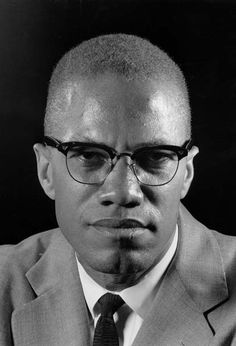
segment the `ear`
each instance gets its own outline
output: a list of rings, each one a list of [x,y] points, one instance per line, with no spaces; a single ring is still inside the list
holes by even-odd
[[[54,182],[53,177],[53,173],[51,159],[51,154],[48,148],[41,144],[38,143],[33,146],[34,151],[36,155],[37,165],[37,171],[39,180],[41,185],[45,192],[48,197],[54,200],[55,198]]]
[[[194,157],[198,154],[199,150],[198,147],[194,146],[193,146],[189,152],[189,153],[186,160],[187,160],[186,164],[185,173],[183,184],[181,192],[181,199],[182,199],[186,196],[192,182],[194,174],[194,168],[193,161]]]

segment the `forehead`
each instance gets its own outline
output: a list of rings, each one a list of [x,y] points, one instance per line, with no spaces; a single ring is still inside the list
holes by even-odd
[[[105,142],[111,145],[116,145],[116,142],[124,141],[127,146],[151,140],[176,144],[185,140],[185,117],[186,107],[183,103],[182,93],[175,84],[164,80],[126,80],[124,77],[108,73],[92,79],[81,80],[71,83],[66,92],[67,105],[63,120],[63,132],[62,136],[64,141],[90,139],[99,142]]]

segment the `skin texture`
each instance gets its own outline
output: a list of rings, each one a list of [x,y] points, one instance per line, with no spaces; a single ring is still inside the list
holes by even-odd
[[[128,165],[130,159],[126,157],[121,158],[103,184],[92,186],[80,184],[72,179],[67,172],[64,155],[53,148],[35,144],[34,149],[37,157],[38,173],[39,179],[45,192],[50,198],[55,199],[56,211],[58,223],[64,235],[75,250],[81,263],[92,278],[107,289],[118,291],[135,284],[162,258],[168,249],[173,238],[176,226],[180,201],[187,193],[193,177],[193,159],[199,150],[194,146],[187,157],[181,160],[177,174],[171,182],[163,186],[155,187],[140,185]],[[93,141],[97,143],[104,143],[120,152],[133,150],[151,143],[169,144],[181,146],[188,139],[183,118],[184,106],[180,101],[180,92],[170,82],[161,84],[156,80],[137,81],[139,80],[128,81],[122,76],[106,73],[93,79],[78,81],[68,102],[64,118],[63,131],[56,137],[62,141]],[[130,230],[114,229],[108,231],[105,227],[93,227],[93,223],[104,218],[121,219],[130,218],[138,220],[144,224],[146,228],[134,229],[130,237]]]

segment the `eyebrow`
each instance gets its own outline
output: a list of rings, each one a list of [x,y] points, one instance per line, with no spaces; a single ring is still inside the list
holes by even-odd
[[[152,141],[144,142],[137,143],[134,147],[134,149],[140,148],[143,147],[161,146],[164,145],[171,145],[165,141],[166,140],[156,140]],[[102,141],[98,141],[86,136],[82,137],[84,138],[76,139],[73,138],[69,140],[71,141],[76,142],[81,142],[90,143],[96,145],[102,145],[107,147],[111,147],[108,144]]]
[[[66,142],[81,142],[94,144],[97,145],[95,144],[107,145],[106,143],[92,139],[92,138],[85,136],[82,138],[76,138],[72,137],[69,141]]]
[[[138,143],[135,147],[148,147],[155,146],[170,145],[170,143],[165,142],[167,141],[161,140],[154,140],[156,141],[142,142]]]

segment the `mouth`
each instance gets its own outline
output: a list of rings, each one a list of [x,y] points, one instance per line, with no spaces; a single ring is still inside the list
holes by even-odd
[[[147,228],[143,223],[137,220],[133,219],[118,219],[108,218],[106,219],[102,219],[98,220],[92,224],[92,225],[96,227],[100,227],[116,229],[127,229],[132,228],[130,229],[139,228]]]
[[[150,231],[150,227],[144,223],[138,220],[129,218],[130,219],[125,219],[105,218],[107,219],[102,219],[98,220],[91,224],[96,230],[100,232],[105,236],[121,238],[129,238],[130,240],[134,238],[135,237],[143,235],[149,231]]]

